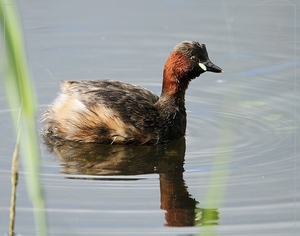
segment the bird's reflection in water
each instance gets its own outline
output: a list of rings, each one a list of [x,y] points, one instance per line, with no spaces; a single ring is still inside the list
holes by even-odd
[[[55,139],[48,137],[44,137],[45,142],[51,152],[58,157],[62,164],[62,173],[76,175],[76,179],[81,177],[77,175],[85,175],[84,179],[97,179],[96,176],[107,176],[106,180],[112,179],[117,180],[116,176],[133,175],[138,179],[137,175],[156,173],[159,175],[161,200],[161,209],[165,210],[166,226],[193,226],[217,224],[218,217],[218,213],[216,209],[203,209],[198,207],[199,203],[189,194],[183,178],[185,150],[185,139],[183,138],[164,144],[149,146],[145,145],[141,146],[121,145],[109,145],[90,143],[79,143]],[[91,178],[86,176],[91,174]]]

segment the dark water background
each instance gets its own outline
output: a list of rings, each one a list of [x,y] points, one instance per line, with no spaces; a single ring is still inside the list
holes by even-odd
[[[161,89],[162,68],[169,53],[176,44],[184,40],[195,40],[206,44],[210,59],[226,72],[219,74],[207,73],[192,81],[187,92],[186,101],[188,122],[186,138],[164,146],[155,147],[91,146],[79,147],[73,144],[57,144],[52,154],[40,140],[42,177],[46,199],[50,235],[203,235],[216,230],[219,235],[299,235],[300,162],[299,135],[300,120],[299,115],[299,24],[297,20],[300,4],[296,1],[190,1],[176,0],[154,1],[101,1],[91,0],[35,1],[18,1],[23,28],[29,63],[37,91],[39,114],[52,102],[59,90],[59,83],[64,80],[99,79],[115,79],[143,86],[159,94]],[[1,126],[0,163],[1,192],[0,197],[0,236],[8,232],[10,193],[10,168],[15,139],[2,85],[0,91],[0,122]],[[34,235],[34,219],[32,206],[27,197],[24,174],[21,168],[17,199],[16,232],[22,235]],[[166,227],[171,224],[183,227]],[[201,227],[189,227],[195,224]]]

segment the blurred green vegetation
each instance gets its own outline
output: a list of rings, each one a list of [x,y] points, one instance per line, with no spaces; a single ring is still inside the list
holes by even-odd
[[[22,158],[24,169],[26,173],[26,180],[28,192],[34,208],[36,227],[36,235],[47,235],[45,210],[44,209],[44,200],[39,169],[39,155],[36,126],[36,100],[34,90],[27,66],[26,57],[23,42],[22,32],[20,26],[15,1],[12,0],[8,2],[1,0],[0,3],[0,24],[2,28],[5,52],[4,66],[2,66],[4,73],[4,82],[6,93],[6,97],[12,116],[16,132],[20,131],[20,153]],[[21,108],[20,122],[18,124],[18,112]]]

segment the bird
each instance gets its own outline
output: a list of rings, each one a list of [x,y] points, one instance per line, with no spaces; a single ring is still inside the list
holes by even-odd
[[[221,68],[212,63],[208,56],[205,44],[201,44],[196,41],[183,41],[175,46],[166,60],[163,71],[163,75],[162,88],[160,96],[142,87],[128,83],[114,80],[95,80],[65,81],[61,84],[61,91],[58,96],[42,115],[43,126],[42,131],[43,136],[78,142],[87,143],[119,144],[138,145],[154,145],[171,141],[185,136],[187,119],[185,104],[185,93],[191,81],[207,71],[218,73],[223,72]]]

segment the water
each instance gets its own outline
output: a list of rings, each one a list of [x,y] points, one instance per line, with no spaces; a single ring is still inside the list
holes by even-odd
[[[53,154],[40,140],[42,177],[46,199],[49,235],[197,235],[215,231],[220,235],[296,235],[299,230],[299,85],[296,40],[299,31],[296,18],[298,12],[297,3],[293,1],[235,1],[162,1],[158,2],[134,1],[73,1],[18,2],[24,31],[29,63],[37,91],[40,114],[59,92],[59,82],[69,79],[115,79],[143,86],[159,94],[161,87],[162,68],[166,58],[174,45],[184,40],[196,40],[206,44],[210,59],[224,70],[223,74],[205,73],[191,83],[186,96],[188,123],[186,138],[163,146],[149,147],[126,147],[122,146],[78,147],[71,144],[56,147]],[[0,160],[1,164],[0,234],[5,234],[8,230],[10,194],[10,167],[15,137],[1,86],[0,112],[1,128]],[[32,206],[27,196],[23,171],[21,167],[17,199],[16,232],[22,235],[34,235],[34,222]],[[182,227],[170,227],[166,225],[177,225]],[[198,214],[195,222],[195,208]],[[216,228],[207,225],[216,224]],[[191,226],[196,223],[199,227]]]

